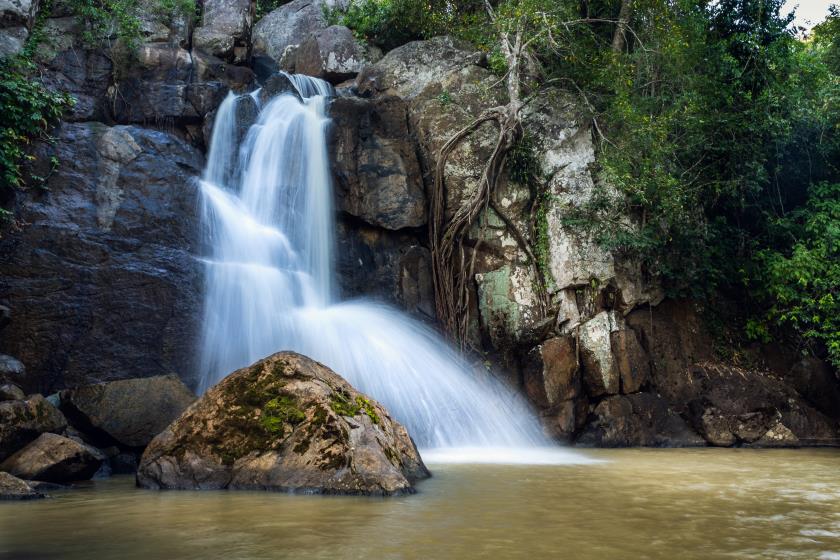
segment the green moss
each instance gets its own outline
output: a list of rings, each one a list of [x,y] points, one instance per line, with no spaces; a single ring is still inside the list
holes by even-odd
[[[298,403],[294,397],[287,395],[284,395],[274,398],[267,402],[262,409],[262,413],[260,417],[260,423],[269,433],[276,434],[283,434],[285,431],[285,425],[290,424],[294,425],[303,422],[306,417],[303,411],[298,407]]]
[[[332,394],[331,403],[334,412],[341,416],[353,417],[363,412],[369,417],[374,424],[379,424],[380,419],[373,405],[370,400],[360,395],[353,399],[346,393],[342,391],[336,391]]]

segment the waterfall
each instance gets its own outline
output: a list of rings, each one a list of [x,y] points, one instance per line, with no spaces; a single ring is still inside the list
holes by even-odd
[[[205,310],[201,348],[202,391],[231,372],[281,350],[294,350],[326,364],[360,390],[381,402],[406,427],[420,448],[532,448],[548,445],[532,412],[521,398],[488,375],[476,376],[450,347],[433,330],[386,305],[364,300],[344,301],[338,300],[333,267],[334,247],[334,209],[326,145],[327,109],[331,87],[326,82],[303,76],[290,76],[301,97],[283,93],[261,106],[257,121],[237,146],[236,105],[248,96],[229,95],[217,111],[206,171],[201,182],[202,216],[207,241]]]

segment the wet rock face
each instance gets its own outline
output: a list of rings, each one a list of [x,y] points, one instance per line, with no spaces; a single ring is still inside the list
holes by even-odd
[[[36,147],[37,160],[46,165],[54,154],[62,163],[47,181],[48,190],[23,192],[15,203],[22,228],[5,234],[0,244],[0,298],[14,302],[14,327],[0,330],[0,346],[26,364],[29,373],[18,383],[26,390],[48,394],[59,388],[113,379],[177,373],[189,383],[196,370],[192,360],[200,308],[201,267],[192,255],[197,254],[197,190],[193,181],[203,166],[203,158],[194,148],[172,134],[130,126],[109,127],[98,123],[71,123],[57,129],[55,144]],[[35,170],[38,175],[49,176],[47,168]]]
[[[61,408],[77,427],[83,428],[86,432],[104,435],[125,447],[144,447],[182,413],[195,399],[195,395],[175,376],[157,376],[149,378],[122,380],[70,389],[61,392]]]
[[[101,467],[105,457],[99,450],[81,442],[51,433],[44,433],[24,448],[5,460],[0,466],[1,470],[23,479],[60,483],[90,479]]]
[[[340,209],[373,225],[392,230],[422,226],[427,220],[426,208],[427,204],[417,155],[409,134],[405,102],[396,97],[380,97],[373,101],[354,97],[340,97],[331,102],[330,113],[333,120],[330,153],[335,154],[332,161],[337,200]]]
[[[138,485],[147,488],[174,489],[252,489],[353,494],[389,495],[411,492],[414,481],[430,476],[405,428],[393,420],[383,407],[355,390],[343,379],[322,365],[298,354],[285,351],[237,371],[212,388],[151,443],[143,454],[137,475]]]
[[[61,433],[67,426],[67,421],[63,414],[41,395],[37,393],[26,400],[7,400],[0,403],[0,461],[15,453],[44,433]]]

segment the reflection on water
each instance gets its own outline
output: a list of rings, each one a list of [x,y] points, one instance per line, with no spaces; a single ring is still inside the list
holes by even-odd
[[[358,558],[362,559],[511,558],[661,558],[665,559],[756,558],[807,558],[840,559],[840,450],[592,450],[586,454],[601,463],[551,466],[429,464],[435,477],[420,484],[418,495],[389,499],[373,498],[306,496],[239,492],[159,492],[134,489],[130,476],[98,482],[86,489],[58,494],[50,501],[0,504],[0,559],[142,559],[165,558],[191,559]]]

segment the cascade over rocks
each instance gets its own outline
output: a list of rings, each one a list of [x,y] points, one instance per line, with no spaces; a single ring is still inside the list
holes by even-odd
[[[172,375],[114,381],[65,390],[61,392],[61,410],[85,431],[107,436],[122,446],[131,447],[144,447],[182,413],[195,399],[194,394],[176,377]]]
[[[353,389],[347,382],[324,366],[304,356],[290,352],[281,352],[231,374],[211,389],[150,443],[143,455],[137,476],[138,484],[146,488],[173,489],[255,489],[306,492],[388,495],[413,492],[413,482],[430,476],[408,434],[382,406]]]

